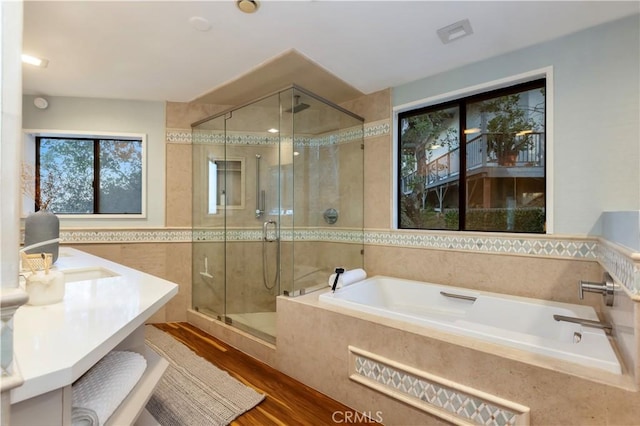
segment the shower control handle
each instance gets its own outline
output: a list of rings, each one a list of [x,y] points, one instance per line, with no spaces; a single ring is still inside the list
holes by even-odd
[[[606,271],[603,275],[603,282],[599,283],[590,282],[586,281],[579,281],[578,289],[579,291],[579,299],[584,299],[584,292],[590,292],[597,293],[602,295],[605,301],[606,306],[613,306],[614,301],[614,297],[615,285],[613,279]]]
[[[269,242],[273,242],[277,241],[277,222],[274,220],[268,220],[263,223],[263,241]],[[274,232],[276,233],[276,237],[274,238],[269,238],[268,235],[268,229],[269,225],[273,225],[274,227]]]

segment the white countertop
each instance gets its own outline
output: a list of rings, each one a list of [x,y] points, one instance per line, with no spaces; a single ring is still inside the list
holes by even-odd
[[[24,305],[18,309],[14,317],[14,352],[17,365],[25,384],[11,390],[11,403],[15,403],[71,384],[142,324],[178,292],[178,286],[174,283],[153,276],[71,248],[62,247],[55,268],[62,271],[90,268],[103,268],[118,275],[110,277],[91,279],[66,283],[63,302],[40,306]]]

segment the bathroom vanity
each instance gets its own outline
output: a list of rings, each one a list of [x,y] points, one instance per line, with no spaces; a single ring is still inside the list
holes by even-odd
[[[40,306],[25,305],[19,308],[14,317],[14,350],[16,363],[24,381],[23,385],[11,390],[11,425],[71,425],[72,384],[112,350],[130,350],[141,354],[148,360],[145,373],[124,401],[108,420],[107,425],[133,424],[148,415],[143,409],[169,363],[144,345],[144,323],[179,291],[176,284],[74,249],[61,247],[55,268],[65,273],[65,294],[62,302]]]

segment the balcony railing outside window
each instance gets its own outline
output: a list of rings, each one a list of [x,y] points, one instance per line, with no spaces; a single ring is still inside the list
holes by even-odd
[[[519,151],[512,164],[507,164],[501,163],[494,152],[488,152],[487,145],[488,134],[484,133],[476,136],[467,142],[467,151],[466,156],[467,170],[471,170],[488,167],[540,167],[544,166],[544,135],[541,133],[533,133],[528,135],[531,141],[529,145],[525,150]],[[459,176],[459,148],[456,148],[428,162],[427,165],[428,174],[426,182],[426,187],[430,187]]]

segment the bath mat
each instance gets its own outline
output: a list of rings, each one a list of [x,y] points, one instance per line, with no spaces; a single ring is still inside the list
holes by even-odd
[[[148,324],[145,328],[145,338],[147,345],[168,361],[169,365],[146,407],[149,412],[162,426],[172,426],[185,425],[194,426],[227,425],[236,418],[257,405],[264,399],[263,395],[246,386],[212,364],[166,333]]]

